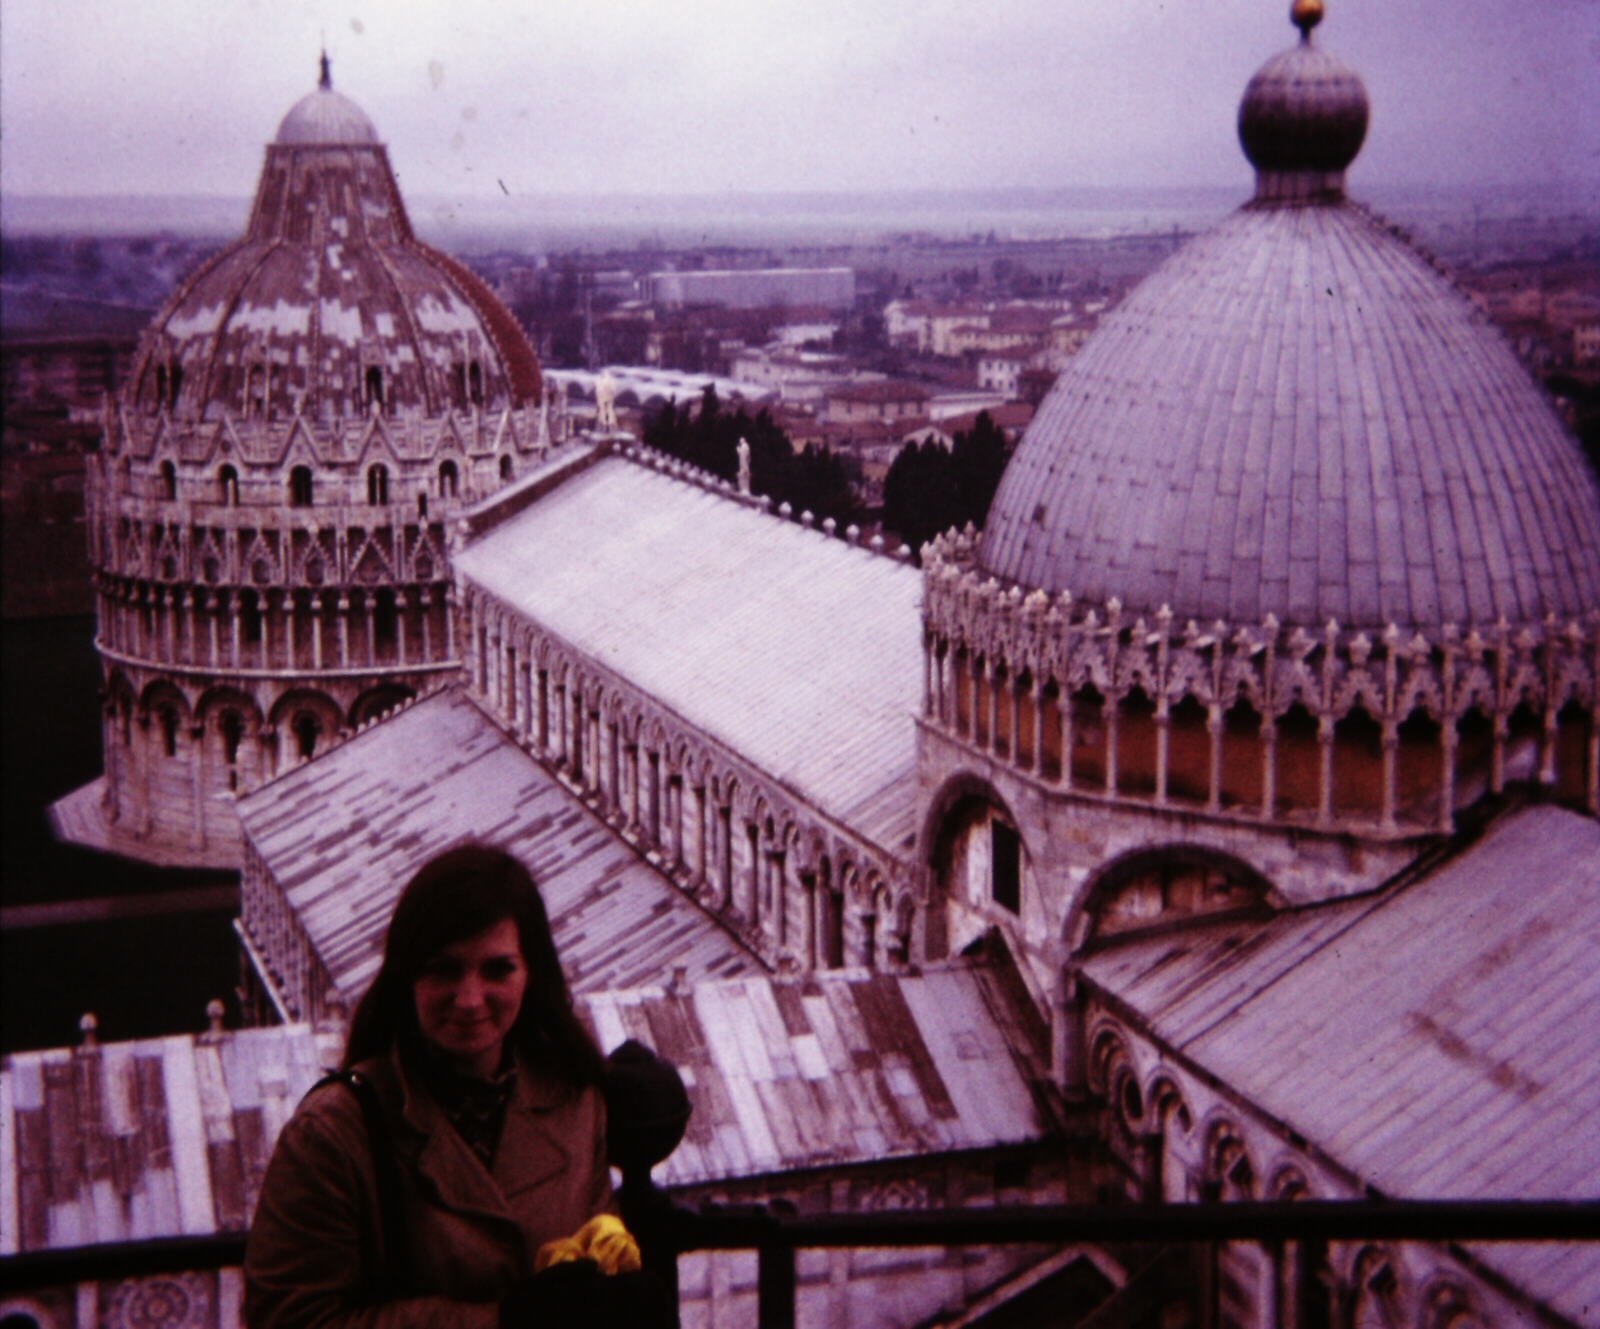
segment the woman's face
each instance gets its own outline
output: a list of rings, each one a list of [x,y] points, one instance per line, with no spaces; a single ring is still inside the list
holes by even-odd
[[[447,946],[430,958],[413,985],[419,1030],[431,1045],[465,1072],[486,1077],[498,1070],[504,1040],[517,1019],[528,980],[515,922],[509,917],[478,934]]]

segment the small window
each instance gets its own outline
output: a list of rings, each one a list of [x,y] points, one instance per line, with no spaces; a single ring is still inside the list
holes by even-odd
[[[1021,842],[1018,833],[1008,825],[997,820],[991,822],[992,884],[993,897],[996,903],[1014,913],[1020,913],[1021,875]]]
[[[388,502],[388,470],[383,464],[375,464],[369,468],[367,475],[367,495],[369,506],[385,506]]]
[[[428,514],[428,495],[424,492],[417,493],[417,506],[419,518],[425,519]]]
[[[502,455],[499,460],[499,473],[501,481],[508,481],[512,478],[513,468],[512,458],[508,455]]]
[[[162,706],[157,713],[158,722],[161,730],[164,755],[170,758],[176,756],[179,719],[176,709],[171,706]]]
[[[255,592],[247,591],[242,594],[240,604],[240,618],[242,639],[245,644],[256,645],[261,641],[262,622],[259,602]]]
[[[291,724],[291,728],[295,738],[297,753],[300,759],[305,760],[313,757],[322,727],[320,721],[313,712],[303,711],[296,714]]]
[[[484,398],[482,372],[478,361],[472,360],[468,367],[468,381],[471,400],[474,405],[482,405]]]
[[[233,465],[224,465],[219,472],[219,481],[221,492],[221,500],[224,506],[233,507],[238,506],[239,498],[238,475]]]
[[[458,493],[459,482],[457,465],[451,460],[444,460],[439,467],[439,492],[441,497],[456,497]]]
[[[219,719],[219,728],[226,762],[230,767],[237,763],[240,747],[244,734],[244,719],[238,712],[233,710],[225,710]]]
[[[160,472],[162,481],[164,496],[168,501],[176,500],[177,496],[177,481],[175,465],[171,460],[161,462]]]
[[[302,465],[293,468],[290,475],[290,504],[294,507],[304,507],[311,506],[313,502],[313,478],[311,468]]]
[[[156,402],[158,406],[164,405],[167,401],[169,390],[168,373],[167,368],[164,364],[156,366],[155,377],[155,386]]]
[[[180,364],[174,363],[170,369],[170,403],[176,407],[183,379],[183,370]]]
[[[366,401],[369,406],[375,404],[381,408],[384,402],[383,369],[378,366],[369,366],[365,372],[365,389]]]

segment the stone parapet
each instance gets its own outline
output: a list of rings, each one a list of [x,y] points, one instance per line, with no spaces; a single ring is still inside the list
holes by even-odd
[[[1600,767],[1596,681],[1600,676],[1600,609],[1572,621],[1446,625],[1434,640],[1419,633],[1348,631],[1332,620],[1318,630],[1268,617],[1259,623],[1181,621],[1165,606],[1154,615],[1129,616],[1115,598],[1101,605],[998,582],[977,569],[975,532],[942,535],[925,547],[925,720],[969,745],[1066,789],[1149,805],[1185,804],[1262,821],[1333,828],[1375,838],[1451,831],[1460,808],[1517,780],[1535,781],[1564,801],[1596,814]]]

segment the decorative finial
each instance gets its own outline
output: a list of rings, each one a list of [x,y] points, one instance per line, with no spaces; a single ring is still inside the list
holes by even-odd
[[[320,55],[320,74],[318,88],[324,91],[332,90],[331,73],[331,62],[325,48]]]
[[[1324,11],[1322,0],[1293,0],[1291,11],[1291,21],[1300,30],[1303,42],[1309,42],[1312,30],[1319,24],[1323,17]]]

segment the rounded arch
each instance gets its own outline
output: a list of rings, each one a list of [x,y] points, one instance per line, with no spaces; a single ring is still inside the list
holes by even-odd
[[[308,758],[324,747],[328,741],[337,736],[343,727],[343,716],[340,706],[326,694],[311,688],[296,688],[285,692],[273,705],[268,714],[268,724],[279,731],[287,731],[294,741],[300,757]],[[315,722],[314,727],[305,723],[307,718]]]
[[[969,771],[959,771],[949,777],[930,801],[919,830],[918,859],[926,866],[936,866],[934,858],[940,835],[952,810],[964,800],[974,798],[983,800],[1001,810],[1014,827],[1020,828],[1021,824],[1010,805],[992,783],[977,773]]]
[[[1181,1087],[1169,1071],[1158,1067],[1152,1074],[1145,1088],[1144,1096],[1153,1120],[1163,1125],[1170,1119],[1186,1134],[1192,1131],[1194,1122],[1192,1113]]]
[[[193,713],[197,724],[211,724],[221,711],[230,710],[239,712],[247,723],[260,727],[263,717],[259,704],[253,696],[237,688],[221,684],[205,691],[195,704]]]
[[[188,724],[194,711],[186,694],[168,678],[158,678],[146,685],[138,701],[138,711],[141,717],[148,717],[163,707],[174,708],[181,723]]]
[[[1169,845],[1134,849],[1112,859],[1088,883],[1067,917],[1066,938],[1074,951],[1105,936],[1120,935],[1194,918],[1248,911],[1267,913],[1280,903],[1270,880],[1248,863],[1232,855],[1204,846],[1176,842]]]
[[[1351,1266],[1347,1322],[1355,1329],[1388,1329],[1392,1325],[1403,1322],[1403,1292],[1400,1279],[1400,1262],[1386,1246],[1373,1245],[1364,1247],[1358,1252]]]
[[[369,689],[356,698],[349,710],[348,728],[356,729],[397,706],[402,705],[414,699],[416,695],[415,690],[402,684],[386,683]]]
[[[1102,1020],[1091,1029],[1087,1044],[1088,1049],[1087,1076],[1090,1089],[1103,1095],[1108,1092],[1116,1066],[1130,1062],[1127,1039],[1121,1026],[1109,1020]]]
[[[1219,1112],[1207,1122],[1205,1131],[1204,1180],[1213,1197],[1219,1199],[1247,1199],[1253,1197],[1256,1189],[1257,1173],[1246,1143],[1234,1120]]]
[[[1487,1322],[1480,1309],[1470,1287],[1451,1272],[1439,1271],[1430,1276],[1420,1290],[1421,1315],[1420,1322],[1424,1329],[1486,1329]]]
[[[1272,1171],[1266,1187],[1266,1197],[1276,1201],[1292,1201],[1313,1198],[1313,1191],[1305,1172],[1298,1162],[1285,1161],[1279,1163]]]

